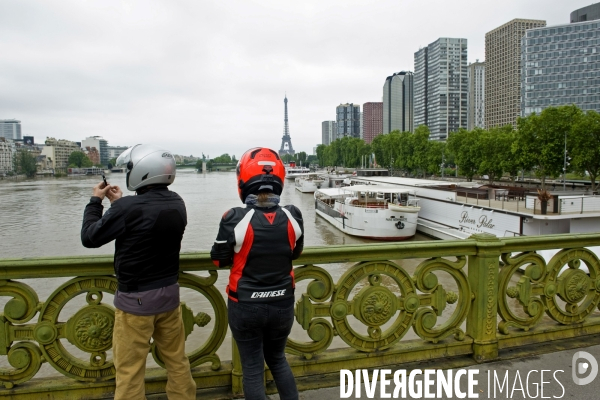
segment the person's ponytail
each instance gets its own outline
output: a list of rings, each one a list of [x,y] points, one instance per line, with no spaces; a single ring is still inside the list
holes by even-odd
[[[263,192],[258,193],[258,203],[264,203],[269,201],[269,196],[270,196],[274,193],[270,192],[263,191]]]

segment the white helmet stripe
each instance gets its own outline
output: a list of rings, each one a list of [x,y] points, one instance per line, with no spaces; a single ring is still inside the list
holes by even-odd
[[[266,165],[275,166],[276,164],[275,162],[271,161],[258,161],[257,164],[260,165]]]

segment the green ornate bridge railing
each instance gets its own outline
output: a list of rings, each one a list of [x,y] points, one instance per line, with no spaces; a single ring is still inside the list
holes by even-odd
[[[307,340],[289,339],[287,348],[288,358],[301,390],[339,383],[339,370],[399,365],[418,361],[469,356],[477,362],[494,361],[502,350],[581,337],[597,338],[600,333],[600,260],[587,247],[600,245],[600,233],[520,237],[500,239],[483,233],[461,241],[439,241],[320,247],[307,248],[295,267],[297,286],[296,320]],[[117,285],[113,275],[112,256],[0,260],[0,300],[4,299],[4,311],[0,316],[0,395],[9,398],[38,398],[43,391],[45,398],[99,398],[113,391],[115,370],[110,354],[114,314],[111,303],[102,299],[114,293]],[[199,390],[242,393],[241,369],[235,343],[230,343],[232,360],[221,360],[217,352],[222,348],[227,332],[227,312],[222,289],[214,287],[219,274],[206,252],[181,255],[180,285],[202,297],[205,305],[201,311],[181,303],[187,335],[195,329],[203,329],[203,341],[188,353]],[[47,278],[69,278],[42,300],[27,282]],[[163,392],[167,374],[161,368],[147,370],[147,392]],[[44,362],[62,374],[63,378],[35,378]],[[535,251],[561,249],[551,260],[545,260]],[[334,279],[328,266],[340,265],[341,277]],[[402,266],[407,259],[417,259],[415,269]],[[154,347],[151,353],[158,365],[163,365]],[[274,391],[271,376],[267,373],[268,390]],[[68,305],[73,302],[82,303],[78,310]],[[415,338],[402,340],[408,332]],[[580,268],[587,265],[589,275]]]

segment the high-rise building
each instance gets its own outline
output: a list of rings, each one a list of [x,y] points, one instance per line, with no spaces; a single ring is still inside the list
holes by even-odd
[[[352,103],[347,103],[345,104],[341,104],[336,107],[337,138],[339,139],[346,136],[358,138],[360,137],[360,105],[356,105]]]
[[[337,139],[337,125],[335,121],[323,121],[322,124],[322,144],[327,145],[331,144],[331,143]]]
[[[523,39],[522,55],[523,59],[522,80],[522,92],[521,115],[526,116],[534,112],[539,113],[546,107],[574,104],[584,110],[594,110],[600,113],[600,57],[597,53],[600,35],[600,21],[593,21],[561,25],[527,30],[526,35]]]
[[[520,91],[521,77],[521,42],[526,30],[546,26],[546,22],[542,20],[515,19],[487,33],[485,37],[485,49],[486,67],[485,76],[485,129],[492,127],[510,124],[516,126],[517,119],[521,112],[520,101],[521,95]]]
[[[600,3],[596,3],[591,5],[578,9],[574,11],[570,14],[570,22],[573,23],[589,21],[596,20],[600,19]]]
[[[359,128],[360,130],[359,135],[360,139],[363,139],[364,141],[364,126],[363,117],[363,113],[361,110],[360,114],[359,123]]]
[[[383,87],[383,133],[386,134],[396,130],[403,132],[406,131],[413,131],[414,120],[413,119],[413,73],[409,71],[402,71],[387,77]]]
[[[92,136],[84,139],[81,143],[81,147],[85,149],[85,148],[90,147],[90,148],[95,147],[98,151],[100,155],[100,164],[106,165],[110,159],[109,157],[108,144],[106,140],[99,136]]]
[[[384,102],[368,102],[363,104],[363,138],[366,143],[370,144],[375,137],[383,133],[383,112]]]
[[[485,62],[480,62],[478,60],[474,63],[469,64],[467,71],[468,81],[468,100],[467,105],[468,109],[467,122],[467,129],[471,130],[476,127],[483,128],[485,127],[484,121],[485,103]]]
[[[22,139],[21,132],[21,121],[14,119],[8,119],[4,120],[0,120],[0,136],[11,140]]]
[[[428,46],[420,49],[414,54],[414,68],[415,70],[413,80],[413,105],[414,127],[415,128],[421,125],[426,125],[428,117],[427,96],[428,68]]]
[[[459,38],[439,38],[438,40],[421,49],[414,54],[415,67],[414,76],[414,128],[426,124],[431,132],[430,139],[435,140],[446,140],[449,133],[467,127],[467,96],[468,92],[467,75],[467,39]]]

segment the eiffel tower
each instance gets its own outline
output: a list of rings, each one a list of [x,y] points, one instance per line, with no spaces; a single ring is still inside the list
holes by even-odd
[[[284,119],[284,134],[283,134],[281,147],[279,151],[279,155],[282,156],[287,154],[292,155],[296,154],[291,143],[291,138],[289,133],[288,118],[287,101],[287,96],[285,96],[284,101],[285,106]]]

